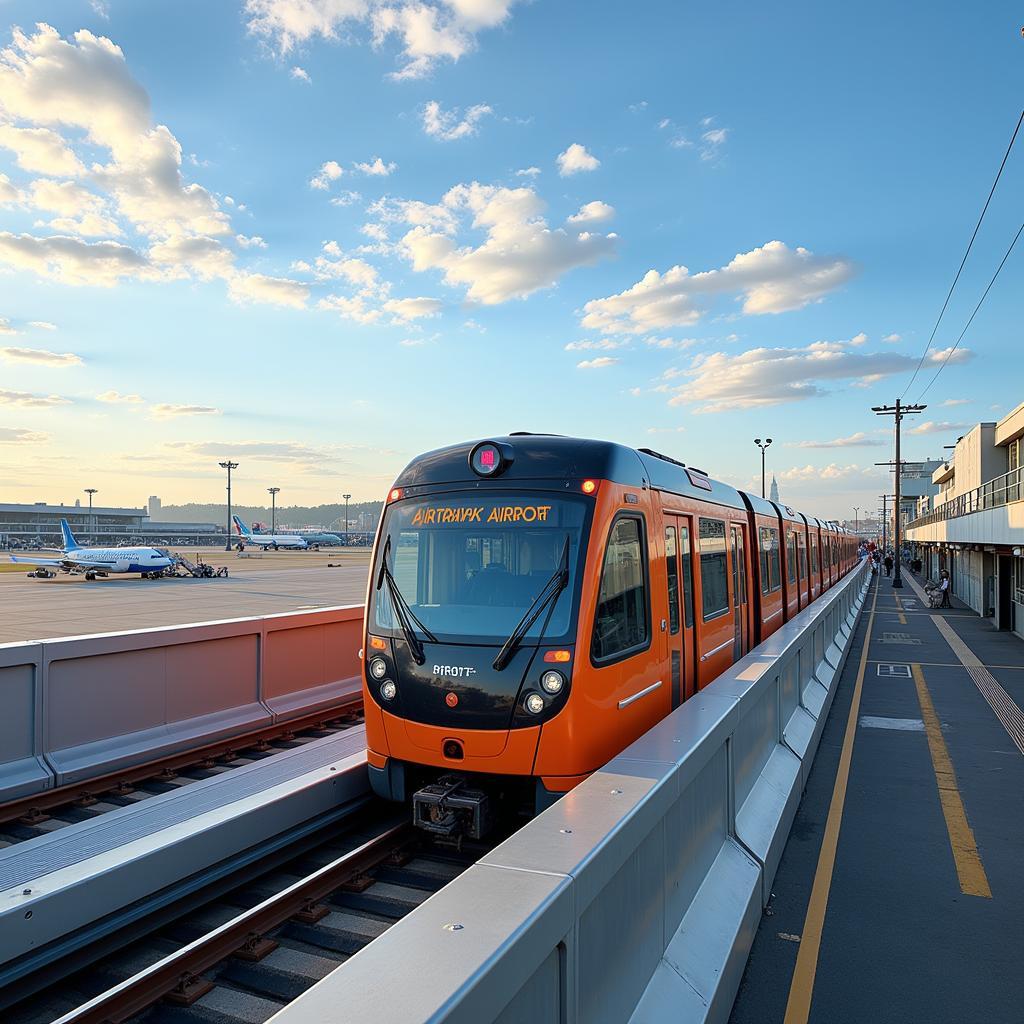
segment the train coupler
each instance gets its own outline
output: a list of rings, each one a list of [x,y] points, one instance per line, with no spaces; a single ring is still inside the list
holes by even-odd
[[[490,798],[483,791],[468,788],[465,780],[454,776],[445,776],[436,783],[427,785],[413,794],[413,822],[415,826],[440,837],[451,838],[463,837],[478,840],[484,838],[493,826]]]

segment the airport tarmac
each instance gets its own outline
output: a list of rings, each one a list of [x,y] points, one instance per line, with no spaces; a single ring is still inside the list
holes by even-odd
[[[112,576],[89,582],[81,576],[59,575],[51,580],[35,580],[22,573],[0,573],[0,643],[92,634],[363,603],[370,555],[368,549],[297,552],[236,553],[213,549],[199,549],[199,556],[211,566],[228,566],[229,578],[144,580],[136,576]],[[194,561],[197,551],[181,551]]]

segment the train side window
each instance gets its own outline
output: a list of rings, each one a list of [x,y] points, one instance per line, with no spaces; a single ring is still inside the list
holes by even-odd
[[[760,549],[761,587],[763,595],[778,591],[781,587],[781,574],[779,544],[779,534],[777,530],[759,527]]]
[[[686,629],[692,628],[694,619],[693,585],[692,565],[689,526],[680,526],[679,536],[682,562],[684,622]]]
[[[648,610],[645,555],[641,532],[641,519],[630,516],[620,518],[612,524],[605,554],[592,639],[591,654],[594,661],[606,661],[642,646],[648,639]]]
[[[818,558],[818,540],[816,536],[812,535],[811,540],[811,564],[812,574],[817,575],[819,571]]]
[[[802,530],[798,535],[799,574],[801,579],[807,579],[807,561],[806,538]]]
[[[795,583],[797,570],[796,545],[796,536],[793,530],[787,530],[786,534],[787,564],[787,578],[790,583]]]
[[[679,574],[675,527],[669,525],[665,531],[666,566],[668,589],[669,625],[671,635],[679,632]]]
[[[701,573],[703,619],[707,621],[727,613],[729,608],[727,557],[724,522],[718,520],[699,518],[700,565]]]

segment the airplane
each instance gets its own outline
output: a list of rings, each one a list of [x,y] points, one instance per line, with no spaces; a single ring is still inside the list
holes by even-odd
[[[37,577],[48,578],[57,574],[49,568],[66,573],[84,573],[86,580],[91,580],[110,574],[140,573],[143,578],[157,577],[174,562],[164,551],[149,546],[138,546],[110,548],[84,547],[78,543],[66,519],[61,518],[60,523],[64,545],[57,559],[11,556],[12,562],[33,565],[43,570],[35,572]]]
[[[247,545],[253,544],[263,548],[272,548],[276,550],[280,548],[303,549],[309,548],[304,537],[292,534],[255,534],[241,520],[236,514],[231,516],[240,538],[240,542]]]
[[[337,534],[315,530],[298,530],[295,535],[304,539],[308,545],[331,546],[341,546],[343,543],[342,538]]]

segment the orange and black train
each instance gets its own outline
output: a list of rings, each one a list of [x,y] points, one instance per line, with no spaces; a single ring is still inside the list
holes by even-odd
[[[374,791],[387,799],[412,803],[417,824],[442,834],[479,836],[486,831],[501,797],[543,807],[596,770],[841,579],[858,562],[858,540],[839,526],[732,488],[662,454],[606,442],[537,434],[513,434],[507,437],[458,444],[419,456],[401,473],[388,497],[375,543],[367,601],[363,671],[369,771]]]

